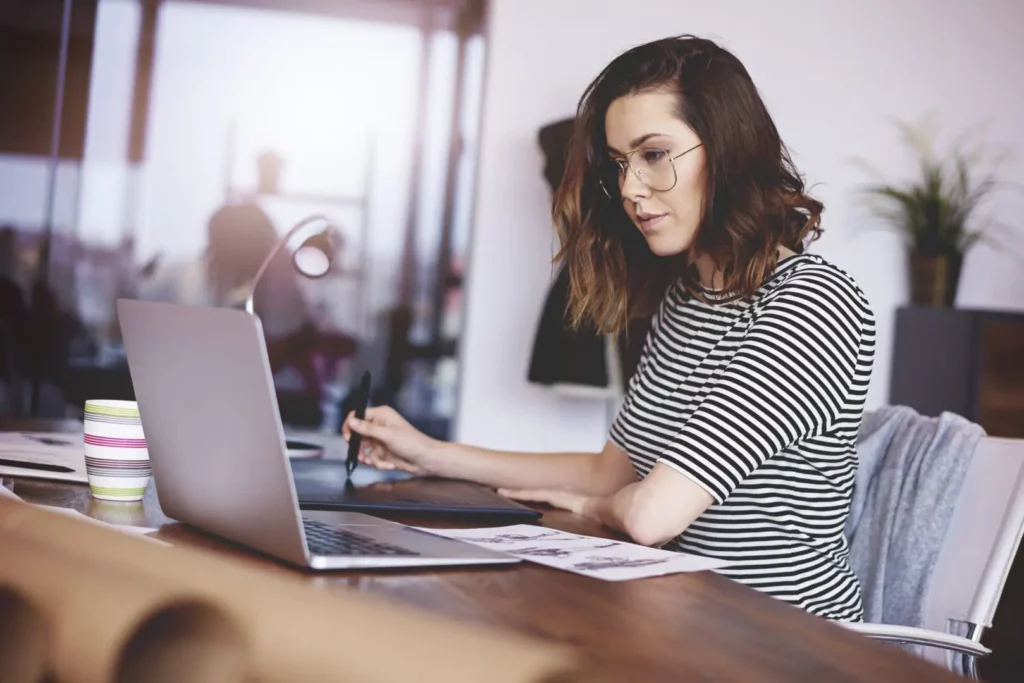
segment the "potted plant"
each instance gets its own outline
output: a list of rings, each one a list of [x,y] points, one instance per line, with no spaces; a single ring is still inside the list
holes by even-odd
[[[897,122],[903,141],[915,152],[918,168],[916,177],[903,183],[881,181],[864,188],[872,209],[887,225],[902,234],[907,249],[911,299],[914,305],[950,308],[955,300],[964,255],[980,241],[999,243],[995,236],[997,225],[979,216],[979,208],[992,192],[1002,185],[993,172],[1006,155],[991,155],[980,145],[968,150],[961,141],[954,144],[950,153],[943,157],[936,153],[933,146],[934,128],[927,122],[917,125]],[[877,177],[878,173],[860,161],[861,166]]]

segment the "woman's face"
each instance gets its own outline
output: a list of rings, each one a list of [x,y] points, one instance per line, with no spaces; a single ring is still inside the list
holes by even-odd
[[[618,187],[624,210],[644,237],[653,253],[662,256],[681,254],[692,245],[700,223],[703,203],[705,158],[704,149],[696,133],[676,116],[676,95],[662,92],[646,92],[622,97],[613,101],[606,112],[605,130],[609,154],[613,162],[625,166],[627,155],[630,166],[618,174]],[[607,188],[614,197],[615,186]]]

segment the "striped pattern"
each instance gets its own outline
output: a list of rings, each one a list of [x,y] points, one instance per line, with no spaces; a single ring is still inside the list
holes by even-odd
[[[748,300],[709,305],[689,296],[681,286],[670,289],[656,317],[626,399],[611,431],[611,439],[627,452],[639,476],[646,476],[659,461],[688,477],[708,491],[716,502],[665,548],[722,558],[733,564],[719,572],[819,616],[842,620],[862,620],[862,602],[858,583],[850,568],[844,526],[848,516],[857,461],[855,446],[873,361],[875,334],[874,317],[863,294],[848,275],[813,254],[784,258],[771,278]]]
[[[129,417],[139,418],[140,414],[137,406],[133,407],[116,407],[93,404],[87,401],[85,405],[84,412],[87,417],[92,416]]]
[[[137,498],[144,495],[146,487],[122,488],[95,486],[90,485],[90,489],[93,495],[98,496],[114,497]]]
[[[147,447],[145,438],[122,438],[96,435],[94,434],[84,434],[84,443],[90,445],[117,448],[144,449]]]
[[[95,414],[86,412],[85,417],[86,422],[132,426],[142,426],[141,417],[121,416],[116,416],[100,414]]]
[[[147,477],[152,475],[151,461],[147,459],[143,460],[131,460],[107,459],[85,456],[87,474],[91,476],[112,477]]]

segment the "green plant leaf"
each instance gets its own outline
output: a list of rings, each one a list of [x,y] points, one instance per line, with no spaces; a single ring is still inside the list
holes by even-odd
[[[961,255],[984,239],[988,228],[979,227],[978,209],[991,195],[1007,184],[996,177],[995,169],[1006,154],[991,156],[980,144],[965,150],[966,134],[959,137],[951,153],[944,156],[937,154],[933,141],[935,129],[933,116],[929,116],[917,124],[895,121],[901,139],[916,155],[919,177],[909,182],[898,184],[879,182],[863,187],[864,196],[875,215],[904,236],[909,249],[923,255]],[[867,162],[857,161],[858,165],[876,178],[881,177]],[[987,156],[995,159],[990,167],[981,168]]]

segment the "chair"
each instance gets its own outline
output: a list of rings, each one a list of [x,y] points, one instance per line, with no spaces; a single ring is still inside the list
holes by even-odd
[[[941,649],[928,652],[925,658],[955,671],[959,668],[965,676],[977,680],[976,659],[992,652],[980,642],[985,629],[990,627],[1010,569],[1024,530],[1024,440],[984,437],[979,441],[954,510],[947,535],[938,556],[925,602],[925,622],[922,627],[868,623],[841,623],[845,627],[873,639],[928,646]],[[953,661],[956,653],[963,655],[958,665]],[[962,630],[967,635],[956,635],[953,630]]]

